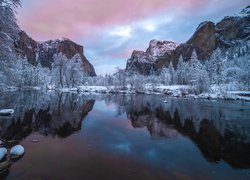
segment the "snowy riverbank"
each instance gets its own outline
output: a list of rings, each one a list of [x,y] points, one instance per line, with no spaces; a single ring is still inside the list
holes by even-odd
[[[40,87],[31,87],[21,88],[23,89],[27,89],[47,91],[73,92],[76,93],[91,93],[114,94],[151,94],[168,96],[173,97],[191,98],[196,99],[209,99],[214,100],[218,99],[225,100],[235,100],[250,101],[250,91],[223,91],[217,87],[212,87],[210,91],[210,92],[197,95],[195,94],[193,89],[192,86],[178,85],[173,85],[167,86],[161,85],[153,87],[149,85],[146,85],[143,91],[140,91],[130,90],[130,86],[124,89],[123,90],[113,86],[82,86],[71,88],[62,88],[48,87],[44,88]],[[13,91],[20,90],[20,88],[10,87],[5,90],[8,91]]]

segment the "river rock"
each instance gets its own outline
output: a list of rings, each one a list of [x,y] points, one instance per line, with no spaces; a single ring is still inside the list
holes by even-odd
[[[2,161],[6,155],[7,153],[7,149],[5,148],[0,148],[0,161]]]
[[[21,157],[24,153],[24,147],[20,145],[15,145],[17,146],[12,147],[10,151],[11,158],[14,159]]]
[[[14,110],[12,109],[1,109],[0,111],[0,115],[4,116],[8,116],[14,113]]]

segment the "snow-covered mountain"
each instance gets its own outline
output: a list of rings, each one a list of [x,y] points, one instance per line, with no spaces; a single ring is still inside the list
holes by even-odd
[[[147,75],[156,70],[161,68],[166,65],[167,62],[164,59],[163,62],[161,57],[171,57],[171,53],[178,47],[178,44],[174,42],[170,41],[151,40],[147,49],[146,52],[140,51],[133,51],[133,52],[130,59],[128,59],[126,69],[128,71],[133,71],[138,72],[141,74]]]
[[[139,73],[144,75],[148,75],[155,72],[160,71],[162,68],[170,66],[169,65],[171,61],[176,68],[180,56],[182,56],[185,61],[189,60],[191,56],[193,51],[195,50],[198,56],[199,60],[206,60],[212,54],[215,49],[219,48],[223,50],[231,48],[237,45],[250,40],[250,5],[244,9],[238,14],[234,16],[227,16],[223,19],[220,22],[216,23],[209,21],[202,22],[198,27],[190,39],[186,42],[179,45],[173,42],[167,41],[163,41],[163,42],[155,40],[150,41],[148,49],[144,52],[138,51],[134,51],[131,56],[127,61],[126,70],[128,72],[132,72]]]
[[[177,43],[170,41],[163,41],[155,40],[151,40],[149,44],[149,48],[147,49],[146,53],[154,57],[162,56],[167,53],[171,53],[171,51],[175,50],[178,45]]]
[[[77,54],[79,54],[79,58],[80,57],[83,64],[82,70],[89,76],[96,76],[96,74],[93,66],[87,59],[84,55],[84,51],[83,46],[77,44],[70,40],[65,38],[61,39],[51,40],[43,42],[38,42],[34,40],[30,37],[23,31],[22,30],[19,34],[19,39],[16,45],[17,50],[22,54],[27,57],[29,63],[35,65],[39,63],[44,67],[51,67],[51,65],[53,61],[53,56],[56,54],[61,53],[67,57],[69,59],[70,59]]]
[[[250,6],[248,6],[242,10],[238,15],[239,16],[249,16],[250,14]]]

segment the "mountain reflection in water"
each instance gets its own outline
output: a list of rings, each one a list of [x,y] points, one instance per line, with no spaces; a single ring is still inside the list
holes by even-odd
[[[249,119],[250,115],[250,108],[243,106],[243,104],[239,102],[235,104],[232,101],[231,103],[219,102],[180,100],[175,99],[169,100],[169,104],[164,104],[159,100],[154,98],[149,99],[141,97],[131,101],[135,103],[129,102],[126,108],[126,112],[134,128],[146,126],[151,135],[163,136],[169,138],[175,138],[180,134],[189,138],[197,145],[206,160],[210,162],[216,162],[223,160],[235,168],[250,168],[250,159],[249,155],[250,149],[250,123]]]
[[[72,93],[25,91],[23,92],[12,92],[1,95],[0,100],[0,108],[11,108],[15,109],[15,113],[13,117],[8,118],[4,117],[0,117],[0,137],[8,140],[12,139],[23,141],[31,135],[37,133],[46,137],[63,139],[67,137],[72,137],[73,132],[80,132],[76,139],[83,138],[75,145],[85,147],[85,141],[94,141],[92,145],[95,151],[99,151],[98,156],[103,157],[102,153],[114,160],[115,154],[118,149],[131,154],[125,154],[126,158],[132,157],[134,162],[141,161],[146,162],[144,155],[145,147],[153,147],[154,151],[148,151],[146,156],[152,156],[158,151],[158,158],[152,166],[161,166],[165,174],[177,169],[170,169],[176,166],[181,169],[183,162],[188,163],[187,160],[176,157],[169,157],[166,153],[174,154],[177,153],[182,153],[184,158],[190,155],[180,149],[173,150],[168,147],[168,142],[172,146],[180,147],[183,142],[191,147],[196,146],[202,155],[204,160],[211,165],[216,165],[220,162],[224,162],[232,167],[231,173],[237,177],[239,172],[233,169],[243,169],[247,171],[242,174],[243,177],[249,176],[250,162],[249,151],[250,153],[250,104],[246,102],[214,101],[177,99],[171,98],[167,99],[167,103],[163,103],[166,97],[147,95],[81,95]],[[118,119],[125,119],[134,129],[127,129],[126,124],[122,126],[118,126]],[[136,136],[137,130],[142,130],[145,129],[151,136]],[[193,150],[190,157],[198,157],[197,153]],[[194,163],[203,163],[199,158]],[[89,155],[94,152],[86,150]],[[170,166],[171,159],[175,165]],[[79,165],[84,165],[84,162],[79,162]],[[186,137],[189,141],[182,141]],[[58,144],[61,148],[60,142],[53,142]],[[159,141],[168,139],[172,141]],[[113,170],[118,167],[112,166]],[[198,168],[193,167],[192,171]],[[79,157],[84,156],[79,153]],[[125,169],[120,171],[125,173]],[[107,124],[103,124],[104,120]]]
[[[20,140],[24,138],[30,134],[34,132],[38,132],[43,135],[52,137],[57,136],[61,138],[64,138],[81,129],[81,123],[84,118],[92,109],[94,104],[94,100],[85,98],[82,98],[75,94],[69,93],[47,93],[32,91],[26,91],[16,94],[9,93],[1,97],[0,102],[0,108],[4,108],[9,107],[15,109],[15,113],[14,117],[0,117],[0,137],[6,140],[12,140],[10,139]]]

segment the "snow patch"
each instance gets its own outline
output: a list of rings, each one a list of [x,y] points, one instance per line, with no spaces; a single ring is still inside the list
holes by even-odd
[[[162,56],[167,53],[169,53],[176,49],[178,46],[178,44],[174,42],[170,41],[161,41],[157,40],[153,39],[155,40],[151,40],[149,44],[149,47],[146,52],[147,53],[154,57],[161,56]]]
[[[248,6],[242,10],[238,15],[238,16],[242,17],[249,16],[250,14],[250,6]]]
[[[24,153],[24,147],[20,145],[15,145],[17,146],[12,147],[10,151],[10,154],[14,156],[22,156]]]
[[[0,161],[4,160],[3,159],[7,154],[7,149],[5,148],[0,148]]]
[[[1,110],[0,111],[0,115],[10,115],[14,113],[14,110],[12,109],[3,109]]]

